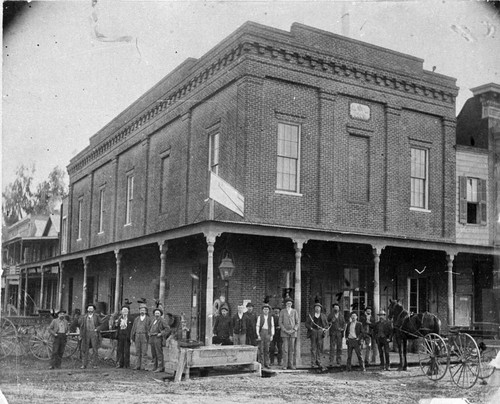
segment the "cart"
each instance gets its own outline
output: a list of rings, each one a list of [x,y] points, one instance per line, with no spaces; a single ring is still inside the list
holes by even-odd
[[[22,355],[29,352],[38,359],[47,360],[51,359],[52,351],[53,339],[49,331],[49,328],[52,317],[44,313],[38,316],[12,316],[0,318],[0,360],[11,355]],[[74,334],[69,334],[65,350],[63,357],[68,357],[74,354],[78,348],[78,337]]]
[[[441,380],[449,370],[452,381],[459,387],[464,389],[468,389],[473,387],[479,379],[484,381],[491,376],[495,369],[489,363],[496,355],[497,349],[492,345],[487,345],[482,341],[478,344],[474,338],[469,334],[452,330],[448,337],[443,337],[439,334],[429,333],[422,338],[422,343],[419,348],[419,360],[420,366],[424,374],[430,379],[434,381]]]

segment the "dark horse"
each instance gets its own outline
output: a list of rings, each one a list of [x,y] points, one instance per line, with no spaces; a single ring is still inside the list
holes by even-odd
[[[393,324],[395,341],[397,346],[400,359],[400,363],[399,370],[407,370],[407,341],[419,338],[431,333],[439,334],[441,322],[434,314],[427,312],[410,315],[403,307],[400,300],[394,300],[390,299],[390,303],[388,309],[388,319],[392,320]]]

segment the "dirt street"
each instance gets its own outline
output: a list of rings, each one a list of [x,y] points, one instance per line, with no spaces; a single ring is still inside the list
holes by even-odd
[[[276,376],[265,378],[258,377],[255,373],[238,372],[235,368],[211,371],[207,377],[193,376],[190,380],[174,383],[167,373],[155,374],[151,372],[117,369],[103,360],[97,369],[80,370],[79,362],[74,359],[65,360],[62,370],[48,370],[48,362],[35,360],[28,356],[4,358],[0,363],[0,388],[10,404],[23,403],[70,403],[74,402],[111,404],[148,403],[269,403],[418,403],[419,399],[438,397],[465,397],[472,403],[487,403],[492,388],[478,383],[470,390],[458,389],[447,375],[436,384],[422,375],[420,368],[414,367],[404,373],[394,369],[389,372],[383,372],[373,368],[364,373],[357,371],[348,372],[335,370],[320,374],[308,370],[288,371],[277,370]]]

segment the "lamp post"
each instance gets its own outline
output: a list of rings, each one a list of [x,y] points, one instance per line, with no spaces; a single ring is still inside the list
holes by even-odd
[[[229,279],[233,274],[235,267],[235,266],[229,252],[225,250],[225,255],[221,262],[219,266],[219,270],[221,278],[225,283],[226,289],[226,298],[228,302],[228,283]]]

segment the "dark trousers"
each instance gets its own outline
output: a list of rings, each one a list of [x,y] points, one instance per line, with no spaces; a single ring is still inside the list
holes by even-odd
[[[321,355],[323,351],[323,330],[312,329],[314,330],[310,330],[311,354],[311,364],[312,366],[316,365],[321,366]]]
[[[380,359],[381,365],[383,368],[388,369],[390,365],[389,354],[389,343],[387,338],[383,337],[384,338],[377,338],[377,342]]]
[[[282,357],[282,341],[280,333],[280,330],[278,329],[272,340],[270,344],[270,362],[271,366],[274,362],[274,358],[277,350],[277,357],[278,365],[281,365]]]
[[[354,350],[357,356],[359,364],[363,370],[365,366],[362,358],[360,344],[359,340],[355,339],[349,339],[348,337],[347,342],[347,370],[351,370],[352,352]]]
[[[270,363],[269,356],[270,342],[271,334],[266,329],[262,329],[260,332],[259,354],[260,356],[260,363],[264,365],[265,366],[269,366],[269,361]]]
[[[60,368],[62,359],[64,352],[66,344],[67,338],[66,334],[58,333],[54,338],[52,349],[51,366],[55,368]]]
[[[333,366],[334,360],[335,356],[337,365],[341,365],[342,343],[342,333],[340,332],[335,332],[331,334],[330,335],[330,352],[329,356],[330,362]]]
[[[162,342],[163,337],[154,336],[150,336],[149,340],[151,345],[151,350],[153,361],[154,367],[153,371],[154,370],[158,369],[162,371],[164,370],[164,360]]]
[[[127,333],[123,333],[119,332],[118,334],[117,353],[117,359],[116,357],[117,366],[125,368],[130,368],[130,338]]]
[[[83,361],[83,366],[87,367],[89,360],[89,352],[92,347],[92,353],[91,362],[94,366],[97,365],[98,355],[99,341],[97,333],[93,332],[87,334],[82,340],[81,351],[82,349],[83,358],[82,363]]]

